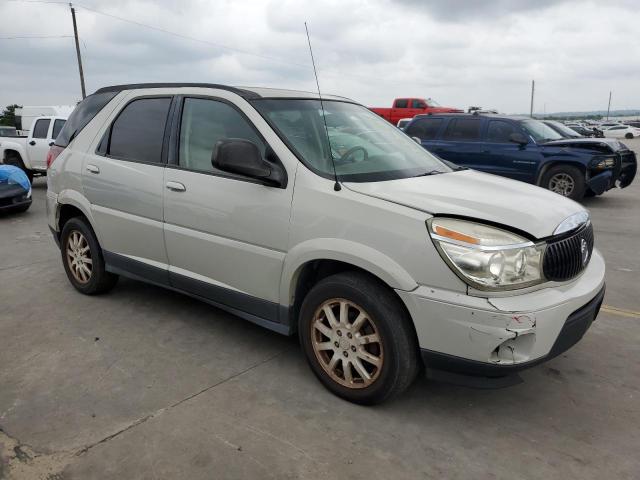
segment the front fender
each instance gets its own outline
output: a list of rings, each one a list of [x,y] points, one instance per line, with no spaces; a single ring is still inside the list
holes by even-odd
[[[3,164],[5,160],[5,152],[8,150],[16,151],[20,156],[26,168],[30,168],[29,160],[26,154],[26,150],[24,146],[18,143],[10,141],[1,141],[0,150],[0,161],[1,159]]]
[[[368,246],[347,240],[332,238],[321,238],[306,241],[297,245],[288,252],[285,258],[280,288],[280,304],[285,305],[291,305],[293,298],[298,276],[305,264],[315,260],[333,260],[351,264],[371,273],[382,280],[392,288],[408,291],[414,290],[418,285],[407,271],[391,258],[380,252]]]

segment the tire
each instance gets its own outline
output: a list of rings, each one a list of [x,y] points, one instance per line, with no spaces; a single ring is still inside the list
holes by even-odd
[[[312,371],[328,390],[340,397],[357,404],[370,405],[380,403],[406,390],[414,380],[420,366],[417,341],[411,321],[403,305],[388,287],[369,275],[358,272],[344,272],[325,278],[316,284],[307,295],[302,304],[298,325],[300,342]],[[326,313],[327,309],[335,314],[333,328]],[[364,319],[356,326],[357,320],[361,313]],[[368,342],[358,341],[366,335]]]
[[[543,176],[541,183],[542,187],[574,200],[578,200],[582,199],[585,193],[586,189],[585,175],[576,167],[569,165],[556,165],[547,170]]]
[[[32,185],[34,176],[33,171],[26,168],[20,156],[15,154],[10,154],[12,155],[7,156],[5,160],[5,164],[15,166],[19,168],[24,171]]]
[[[112,289],[118,281],[118,276],[106,271],[103,254],[94,232],[86,220],[81,217],[72,217],[63,226],[60,240],[62,261],[69,280],[74,287],[83,294],[91,295],[103,293]]]
[[[634,137],[633,133],[628,132],[628,133],[625,134],[625,138],[628,139],[633,139]]]

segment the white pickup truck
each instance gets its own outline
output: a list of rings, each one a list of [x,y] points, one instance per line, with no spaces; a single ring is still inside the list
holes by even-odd
[[[25,171],[31,182],[36,175],[45,175],[47,167],[46,160],[49,149],[60,131],[62,130],[67,118],[58,116],[44,116],[36,119],[33,124],[28,136],[0,136],[0,163],[17,166]]]

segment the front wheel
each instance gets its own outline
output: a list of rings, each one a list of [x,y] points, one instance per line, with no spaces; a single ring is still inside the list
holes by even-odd
[[[300,341],[312,370],[327,389],[346,400],[361,404],[376,404],[404,391],[415,378],[419,366],[417,342],[408,315],[395,295],[377,280],[365,274],[357,272],[346,272],[327,277],[314,286],[305,298],[300,312],[299,327]]]
[[[583,198],[586,188],[585,176],[578,168],[568,165],[558,165],[550,168],[544,175],[542,179],[541,186],[561,195],[574,200],[579,200]]]
[[[625,134],[625,138],[628,139],[633,139],[634,137],[633,133],[628,132],[628,133]]]
[[[63,264],[69,280],[74,287],[83,294],[91,295],[106,292],[115,286],[118,276],[106,271],[102,251],[93,231],[86,221],[79,217],[74,217],[64,224],[61,235],[61,251]]]

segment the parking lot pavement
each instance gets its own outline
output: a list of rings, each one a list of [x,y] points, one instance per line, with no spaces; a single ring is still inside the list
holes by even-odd
[[[523,373],[524,384],[501,390],[475,390],[418,380],[406,394],[393,402],[369,408],[349,404],[329,394],[313,377],[295,340],[277,335],[190,298],[123,278],[112,293],[97,297],[80,296],[68,283],[56,247],[48,232],[44,212],[45,182],[36,180],[33,208],[21,216],[0,217],[0,478],[63,480],[101,478],[117,479],[360,478],[374,479],[457,478],[562,479],[638,478],[640,442],[640,300],[638,238],[640,234],[640,182],[584,202],[592,212],[597,245],[607,260],[607,291],[604,309],[582,342],[555,360]]]

